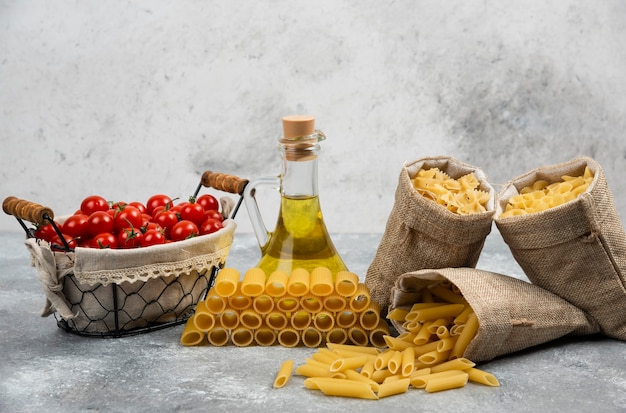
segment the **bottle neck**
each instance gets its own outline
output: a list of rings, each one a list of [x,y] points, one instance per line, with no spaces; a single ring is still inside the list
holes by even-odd
[[[319,133],[297,140],[281,139],[279,147],[283,163],[283,170],[281,176],[281,195],[287,197],[304,198],[318,196],[318,155],[320,148],[318,142],[323,138],[323,134]]]
[[[283,158],[283,171],[281,177],[281,195],[286,197],[295,198],[306,198],[313,197],[318,195],[318,183],[317,179],[318,169],[318,161],[316,156],[315,158],[303,161],[293,161]]]

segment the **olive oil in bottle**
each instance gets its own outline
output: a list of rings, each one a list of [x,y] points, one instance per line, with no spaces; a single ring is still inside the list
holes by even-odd
[[[337,251],[326,228],[320,206],[317,181],[319,142],[325,139],[324,133],[314,129],[314,118],[307,116],[288,116],[283,119],[284,136],[279,141],[279,149],[283,163],[283,171],[278,178],[263,178],[249,183],[244,193],[244,198],[261,250],[261,258],[257,266],[264,270],[267,276],[278,269],[288,274],[296,268],[303,268],[310,271],[317,267],[324,266],[329,268],[333,275],[347,268]],[[278,183],[281,199],[280,208],[275,228],[272,232],[267,231],[261,217],[254,195],[256,187],[263,185],[275,185]]]

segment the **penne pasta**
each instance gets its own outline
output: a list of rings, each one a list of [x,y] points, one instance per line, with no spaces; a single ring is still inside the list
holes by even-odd
[[[208,292],[206,297],[204,301],[207,309],[215,315],[219,314],[224,311],[227,306],[227,298],[219,296],[215,288],[211,288]]]
[[[430,374],[416,375],[411,377],[411,384],[413,387],[422,389],[426,387],[429,381],[459,375],[465,374],[467,377],[467,373],[460,370],[448,370],[436,373],[432,373],[432,368]]]
[[[477,317],[475,313],[471,313],[468,318],[468,320],[458,338],[454,346],[450,355],[451,358],[457,358],[462,357],[467,347],[476,334],[479,326]]]
[[[369,384],[372,389],[372,391],[377,392],[379,391],[379,387],[380,385],[366,376],[361,374],[355,370],[349,369],[344,371],[345,376],[346,374],[346,379],[350,380],[363,382]]]
[[[366,331],[362,327],[354,326],[348,329],[348,337],[350,341],[354,344],[358,346],[367,346],[369,343],[369,337]]]
[[[312,294],[308,294],[300,298],[299,303],[301,308],[311,313],[317,313],[323,310],[323,304],[322,300],[318,297]]]
[[[282,346],[292,348],[290,347],[295,347],[299,344],[300,340],[300,335],[298,331],[294,329],[290,328],[284,328],[278,332],[277,340]]]
[[[344,350],[354,353],[357,353],[369,355],[377,356],[381,353],[378,349],[370,347],[361,347],[352,345],[344,344],[326,343],[326,347],[331,350],[337,352]]]
[[[326,333],[326,339],[327,343],[331,343],[342,344],[346,343],[348,339],[348,333],[345,328],[335,327]]]
[[[347,297],[352,296],[356,293],[359,280],[358,275],[354,273],[347,271],[343,270],[338,272],[335,276],[335,291],[340,295]]]
[[[287,286],[288,276],[285,272],[279,271],[274,271],[269,277],[266,282],[265,288],[265,292],[272,297],[276,298],[281,297],[286,294],[287,290]]]
[[[402,362],[400,372],[402,376],[407,377],[411,375],[415,369],[415,353],[413,347],[409,347],[402,352]]]
[[[390,359],[398,352],[395,350],[388,349],[378,354],[374,362],[374,368],[377,370],[381,370],[387,367]]]
[[[400,379],[389,381],[385,380],[379,387],[378,396],[380,398],[388,397],[394,395],[405,393],[408,389],[410,382],[410,378],[400,378]]]
[[[403,360],[403,354],[406,349],[402,351],[395,351],[390,358],[387,363],[387,367],[391,373],[395,375],[401,373],[402,364]]]
[[[389,311],[387,315],[387,319],[397,321],[404,321],[407,314],[408,314],[408,310],[404,310],[399,308],[394,308],[393,310]]]
[[[440,318],[451,317],[455,317],[461,313],[466,307],[462,304],[446,304],[444,305],[421,309],[415,311],[415,317],[411,321],[422,321],[435,320]]]
[[[306,270],[302,268],[295,268],[291,273],[288,279],[287,284],[287,293],[294,297],[301,297],[309,293],[310,287],[310,273]]]
[[[259,328],[254,331],[254,339],[257,344],[263,346],[272,346],[276,342],[277,336],[275,330],[264,324]]]
[[[302,331],[301,336],[302,343],[307,347],[312,348],[316,348],[322,343],[323,337],[322,333],[317,329],[312,327],[308,327]]]
[[[364,354],[363,356],[347,357],[342,357],[334,361],[330,365],[330,372],[336,372],[341,371],[349,369],[358,369],[362,367],[368,359]]]
[[[215,281],[214,287],[218,296],[222,297],[228,297],[235,293],[240,276],[240,273],[236,269],[230,268],[224,268],[219,271]]]
[[[331,313],[324,311],[322,311],[314,315],[313,324],[319,331],[323,332],[327,332],[333,329],[335,325],[335,319]]]
[[[275,304],[274,299],[270,296],[266,294],[261,294],[261,295],[254,297],[252,305],[253,308],[258,314],[263,315],[270,313],[274,308]]]
[[[290,378],[293,370],[294,364],[294,360],[285,360],[280,367],[278,372],[275,378],[273,385],[274,388],[280,388],[284,387]]]
[[[444,362],[432,367],[431,370],[432,373],[437,373],[442,371],[451,370],[466,370],[475,366],[475,363],[465,358],[458,358]]]
[[[340,312],[347,308],[348,304],[347,299],[339,294],[332,294],[323,298],[323,306],[325,310],[335,313]],[[355,320],[356,322],[356,317]]]
[[[248,309],[241,312],[239,317],[241,325],[249,329],[254,330],[260,327],[263,323],[263,319],[261,315],[257,312],[251,309]]]
[[[322,297],[328,296],[334,292],[335,288],[333,280],[332,272],[326,267],[317,267],[311,272],[310,277],[310,292],[314,295]]]
[[[469,381],[489,386],[496,387],[500,386],[498,379],[492,374],[482,370],[473,367],[463,371],[469,374],[468,375]]]
[[[369,305],[371,300],[369,288],[363,283],[358,283],[356,292],[352,296],[349,301],[349,306],[353,311],[358,313],[364,311]]]
[[[357,323],[358,317],[356,313],[351,310],[344,310],[336,313],[335,320],[337,326],[346,329],[350,328]]]
[[[379,323],[380,319],[380,305],[375,301],[371,301],[368,307],[361,314],[359,320],[361,327],[367,330],[370,330],[377,327]]]
[[[243,294],[241,289],[243,284],[239,281],[237,284],[236,291],[228,297],[228,305],[232,308],[236,310],[244,310],[252,306],[252,298]]]
[[[199,344],[203,341],[206,336],[206,333],[198,328],[195,323],[194,320],[195,315],[192,315],[186,322],[180,340],[181,344],[185,346],[195,346]]]
[[[305,387],[314,386],[321,390],[324,394],[334,396],[359,398],[376,400],[378,397],[373,391],[370,384],[358,381],[328,378],[309,378],[305,380]],[[310,382],[307,386],[306,382]]]
[[[463,372],[460,374],[447,377],[442,377],[429,380],[425,387],[425,390],[430,393],[453,389],[462,387],[466,385],[468,381],[468,374]]]
[[[256,297],[260,295],[264,292],[265,288],[266,276],[263,270],[257,267],[249,268],[244,275],[241,286],[241,291],[245,296],[252,297]]]
[[[233,344],[239,347],[245,347],[250,345],[254,340],[254,335],[251,329],[241,326],[231,331],[231,340]]]
[[[374,365],[375,359],[371,358],[366,361],[366,362],[360,370],[360,374],[368,378],[371,378],[374,371]]]

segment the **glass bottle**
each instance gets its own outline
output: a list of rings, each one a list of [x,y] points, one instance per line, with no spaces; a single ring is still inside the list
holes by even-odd
[[[254,232],[258,240],[261,251],[261,258],[257,266],[265,271],[266,276],[277,270],[290,274],[295,268],[303,268],[311,272],[315,267],[324,266],[329,268],[333,275],[347,268],[334,245],[324,222],[320,206],[318,190],[318,155],[320,148],[319,143],[326,138],[324,134],[314,128],[315,119],[310,116],[293,115],[282,118],[284,136],[280,138],[278,148],[282,159],[283,169],[279,177],[266,177],[249,182],[244,192],[244,201],[248,210]],[[264,224],[255,196],[255,191],[258,186],[271,186],[278,187],[281,199],[277,222],[273,231],[269,232]]]

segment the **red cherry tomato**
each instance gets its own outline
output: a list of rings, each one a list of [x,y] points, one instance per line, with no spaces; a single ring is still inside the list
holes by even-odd
[[[140,210],[134,207],[129,205],[125,205],[115,214],[114,221],[115,231],[119,233],[122,230],[129,227],[138,229],[141,228],[143,222],[143,218]]]
[[[217,199],[213,196],[209,194],[203,194],[196,199],[196,203],[199,203],[206,210],[204,211],[213,210],[219,211],[219,203]]]
[[[133,202],[128,203],[128,205],[132,206],[138,209],[139,209],[142,214],[147,214],[147,210],[146,206],[142,203],[137,201],[133,201]]]
[[[114,220],[113,216],[106,211],[96,211],[89,216],[88,221],[88,231],[91,236],[94,237],[99,234],[104,233],[112,233],[114,230]]]
[[[114,234],[109,232],[105,232],[97,235],[92,239],[91,246],[92,248],[101,249],[117,249],[117,239]]]
[[[195,203],[187,203],[180,209],[180,216],[181,220],[187,220],[191,221],[197,225],[200,225],[204,219],[205,211],[201,204]]]
[[[123,229],[118,233],[117,238],[117,243],[119,248],[125,249],[136,248],[140,247],[143,236],[140,230],[133,227],[128,227]]]
[[[154,222],[161,226],[165,231],[166,236],[169,238],[172,229],[179,221],[178,217],[175,212],[169,210],[165,210],[157,215],[154,219]]]
[[[216,220],[222,221],[225,219],[224,218],[221,213],[216,210],[209,210],[205,212],[204,218],[205,220],[209,218],[218,219]]]
[[[218,230],[223,228],[223,226],[222,221],[211,218],[208,218],[203,222],[199,228],[200,235],[204,235],[212,233],[218,231]]]
[[[57,234],[52,224],[48,223],[39,227],[35,232],[35,236],[40,239],[50,242]],[[61,228],[61,224],[54,220],[55,225],[59,228]]]
[[[172,200],[169,196],[162,194],[158,194],[150,197],[146,203],[146,212],[150,215],[155,216],[154,211],[157,207],[165,207],[169,206],[170,207],[173,205]]]
[[[75,238],[87,237],[89,235],[88,230],[88,220],[89,216],[81,213],[82,214],[78,214],[72,215],[66,219],[62,226],[61,232]]]
[[[179,241],[194,237],[200,234],[197,225],[191,221],[187,220],[182,220],[173,227],[170,233],[170,239],[173,241]]]
[[[166,238],[163,230],[151,229],[144,233],[140,243],[141,243],[141,247],[148,247],[154,245],[166,244]]]
[[[50,249],[57,251],[65,251],[66,249],[65,245],[61,239],[57,234],[50,242]],[[77,240],[70,236],[66,234],[62,234],[70,249],[75,249],[78,245]]]
[[[104,197],[97,195],[92,195],[83,199],[81,203],[80,210],[85,214],[89,216],[94,212],[99,211],[106,211],[110,208],[108,202]]]

